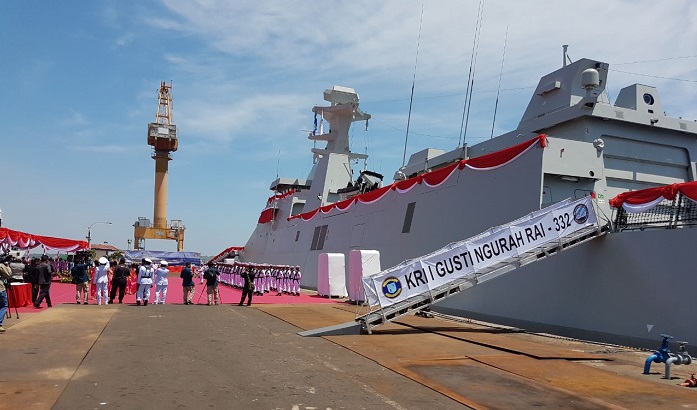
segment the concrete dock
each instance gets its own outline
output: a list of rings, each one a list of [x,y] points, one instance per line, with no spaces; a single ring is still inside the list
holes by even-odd
[[[39,313],[22,314],[20,319],[6,319],[7,333],[0,335],[3,358],[0,369],[0,409],[332,409],[504,409],[537,407],[580,409],[624,408],[629,409],[697,409],[697,390],[677,385],[697,370],[697,365],[672,367],[672,380],[662,379],[663,364],[653,364],[651,375],[641,375],[648,352],[530,334],[486,324],[410,316],[377,329],[373,335],[342,335],[319,337],[300,337],[297,332],[352,321],[355,317],[355,308],[349,305],[262,305],[249,307],[170,304],[139,307],[128,305],[90,306],[63,304]]]

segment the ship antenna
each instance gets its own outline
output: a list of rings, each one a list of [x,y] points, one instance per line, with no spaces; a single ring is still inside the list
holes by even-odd
[[[275,224],[275,211],[278,201],[279,178],[280,156],[280,147],[278,150],[277,162],[276,177],[273,198],[273,202],[272,200],[271,204],[273,207],[274,211],[272,211],[274,216],[273,220],[272,225]]]
[[[459,139],[458,146],[462,146],[465,142],[470,108],[473,89],[474,78],[480,31],[484,5],[484,0],[480,0],[478,11],[477,20],[475,27],[475,34],[474,36],[470,64],[465,100],[463,108],[463,113],[461,123],[460,137]]]
[[[402,167],[405,167],[406,154],[410,122],[411,113],[412,109],[414,92],[415,84],[415,79],[418,62],[418,58],[420,42],[422,25],[423,18],[424,4],[422,4],[421,16],[420,21],[416,53],[415,65],[411,90],[410,102],[409,106],[407,126],[406,128],[405,143],[403,157]]]
[[[567,61],[569,64],[573,62],[572,61],[568,54],[568,45],[562,45],[563,51],[563,67],[567,67]]]
[[[503,50],[502,59],[498,84],[494,113],[492,122],[492,126],[490,139],[492,139],[494,131],[495,123],[497,112],[498,107],[500,90],[502,74],[503,67],[504,65],[506,48],[508,32],[509,27],[507,24],[507,28],[504,41],[504,45]]]

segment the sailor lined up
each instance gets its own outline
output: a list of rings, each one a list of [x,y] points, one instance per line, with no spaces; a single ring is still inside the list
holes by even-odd
[[[147,306],[150,296],[150,290],[153,284],[154,270],[152,262],[149,258],[142,259],[142,265],[139,270],[138,275],[138,289],[136,295],[136,305],[140,306],[142,301],[144,306]]]
[[[154,272],[155,278],[155,297],[154,304],[165,304],[166,297],[167,293],[168,284],[168,280],[167,278],[169,273],[168,266],[168,261],[162,260],[158,269]],[[146,302],[147,305],[147,299]]]
[[[299,266],[277,265],[246,263],[237,262],[234,264],[219,264],[217,265],[221,275],[221,282],[239,289],[244,288],[244,273],[248,267],[254,272],[254,279],[255,295],[261,296],[265,293],[276,292],[277,296],[284,294],[299,296],[302,276]]]
[[[108,304],[108,284],[109,280],[108,276],[110,267],[108,260],[104,257],[100,257],[93,278],[93,283],[96,287],[96,297],[97,305]]]

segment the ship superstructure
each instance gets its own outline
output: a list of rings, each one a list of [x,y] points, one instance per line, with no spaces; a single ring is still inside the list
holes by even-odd
[[[347,253],[354,249],[378,250],[384,269],[399,264],[568,198],[594,197],[600,221],[611,225],[613,212],[607,201],[620,192],[697,179],[697,122],[667,116],[656,88],[636,83],[621,90],[612,104],[605,91],[609,64],[584,58],[541,78],[517,129],[482,143],[449,151],[429,149],[413,154],[407,165],[395,171],[395,182],[383,185],[380,174],[364,172],[354,177],[350,159],[365,157],[348,151],[349,124],[371,118],[360,110],[358,95],[351,89],[338,86],[324,93],[331,106],[312,109],[330,123],[330,132],[309,136],[316,141],[328,141],[325,149],[312,149],[317,162],[307,180],[279,178],[271,185],[272,195],[241,255],[243,261],[301,266],[304,287],[317,288],[317,256],[328,252]],[[636,345],[652,346],[661,332],[697,342],[697,329],[686,302],[697,284],[697,275],[692,275],[685,244],[695,243],[697,232],[685,224],[684,229],[651,229],[614,232],[556,257],[519,269],[516,273],[482,285],[436,305],[434,309],[531,329]],[[546,134],[544,146],[537,144],[519,152],[514,150],[541,134]],[[452,165],[480,157],[478,168]],[[669,291],[656,288],[656,282],[682,284]]]

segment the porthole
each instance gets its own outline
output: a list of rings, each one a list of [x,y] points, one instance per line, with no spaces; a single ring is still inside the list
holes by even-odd
[[[653,105],[655,101],[653,96],[651,94],[647,93],[646,92],[643,96],[643,98],[644,102],[648,105]]]

